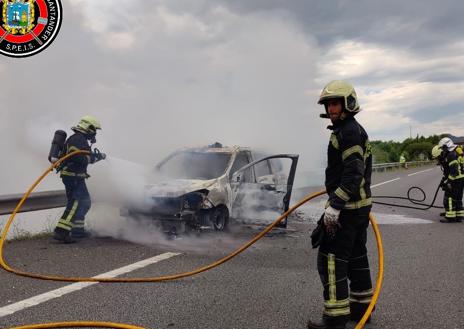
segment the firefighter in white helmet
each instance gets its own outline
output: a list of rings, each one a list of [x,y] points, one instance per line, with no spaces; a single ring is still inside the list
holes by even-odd
[[[457,147],[450,138],[446,137],[439,141],[438,146],[441,151],[441,159],[444,175],[441,183],[445,193],[444,197],[445,217],[439,221],[446,223],[455,222],[462,222],[464,217],[463,202],[462,204],[464,181],[464,163]]]
[[[313,248],[319,245],[318,260],[318,270],[323,287],[324,308],[321,321],[310,320],[307,327],[311,329],[344,329],[349,320],[358,321],[362,318],[371,300],[373,292],[366,245],[370,211],[372,204],[370,185],[371,181],[372,163],[371,147],[366,132],[354,117],[360,110],[355,89],[346,81],[332,81],[322,90],[318,103],[325,107],[325,113],[320,117],[329,118],[333,124],[328,127],[332,132],[328,148],[328,157],[325,180],[325,184],[329,199],[324,213],[315,232],[323,232],[313,235]]]

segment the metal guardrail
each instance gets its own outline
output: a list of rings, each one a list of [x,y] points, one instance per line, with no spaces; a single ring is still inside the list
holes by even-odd
[[[22,207],[19,212],[27,212],[57,208],[66,207],[66,195],[64,190],[53,190],[55,191],[36,192],[31,194]],[[18,203],[22,198],[24,194],[15,194],[11,195],[6,195],[0,196],[0,215],[11,214]],[[384,171],[398,169],[405,166],[398,162],[394,163],[387,163],[373,164],[373,171]],[[434,161],[414,161],[412,162],[406,162],[406,167],[414,167],[426,165],[434,163]]]
[[[424,161],[416,161],[401,163],[400,162],[388,163],[373,164],[372,167],[373,171],[384,171],[396,169],[403,168],[417,167],[425,165],[433,164],[435,162],[432,160],[428,160]]]
[[[64,190],[53,190],[55,191],[36,192],[31,194],[24,204],[20,210],[20,212],[29,212],[33,211],[64,207],[66,206],[66,195]],[[11,195],[6,195],[0,196],[0,215],[11,214],[18,203],[22,198],[24,194],[15,194]]]

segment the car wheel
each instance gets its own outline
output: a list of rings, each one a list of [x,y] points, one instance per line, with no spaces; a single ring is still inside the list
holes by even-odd
[[[223,207],[219,207],[215,208],[210,219],[214,229],[217,231],[223,231],[227,230],[228,226],[229,218],[229,214],[227,208]]]

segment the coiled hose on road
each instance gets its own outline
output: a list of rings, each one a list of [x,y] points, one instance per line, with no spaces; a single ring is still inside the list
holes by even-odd
[[[44,178],[64,161],[73,156],[79,154],[87,154],[90,152],[84,151],[75,151],[63,157],[48,168],[34,183],[26,192],[10,216],[2,232],[0,239],[0,266],[7,271],[21,276],[38,279],[45,280],[68,282],[117,282],[121,283],[148,282],[154,282],[169,281],[191,276],[210,270],[230,260],[251,246],[263,237],[285,218],[305,203],[317,197],[326,193],[325,191],[316,192],[304,198],[298,202],[252,239],[236,250],[227,256],[209,265],[201,267],[195,270],[188,272],[165,276],[148,278],[98,278],[70,277],[50,276],[26,272],[12,268],[5,261],[3,255],[3,249],[5,241],[12,223],[16,215],[28,197]],[[375,305],[379,297],[383,280],[383,248],[381,236],[378,226],[372,213],[370,219],[376,239],[378,251],[378,263],[379,267],[378,272],[376,286],[372,300],[362,319],[354,329],[359,329],[363,328]],[[108,328],[108,324],[111,324],[113,328],[120,328],[139,329],[139,327],[123,324],[118,324],[103,322],[86,322],[66,322],[32,325],[10,328],[13,329],[56,328],[87,327],[103,327]]]
[[[388,199],[405,200],[409,201],[414,204],[423,207],[418,207],[403,205],[388,203],[377,201],[373,201],[374,204],[384,205],[389,206],[403,208],[421,210],[427,210],[432,208],[439,209],[443,209],[443,207],[434,205],[440,188],[441,184],[437,186],[433,199],[430,205],[422,203],[426,200],[426,194],[422,188],[414,186],[408,189],[407,193],[407,197],[389,196],[372,196],[373,199],[381,199],[383,198]],[[411,197],[411,193],[415,190],[419,191],[422,195],[422,198],[416,199]]]

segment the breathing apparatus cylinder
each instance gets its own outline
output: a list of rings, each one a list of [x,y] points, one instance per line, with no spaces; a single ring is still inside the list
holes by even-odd
[[[58,130],[55,133],[52,141],[50,150],[48,158],[49,162],[54,163],[60,158],[63,152],[64,147],[67,135],[66,131]]]

